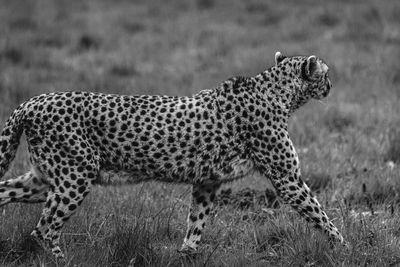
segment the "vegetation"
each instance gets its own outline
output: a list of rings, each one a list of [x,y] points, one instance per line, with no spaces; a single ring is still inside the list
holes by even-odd
[[[0,120],[2,124],[18,104],[35,95],[47,92],[71,90],[88,90],[108,93],[190,95],[201,89],[214,87],[221,81],[236,75],[253,75],[271,66],[276,50],[288,54],[314,54],[326,60],[329,66],[334,87],[330,96],[322,102],[309,103],[291,118],[290,131],[300,157],[304,176],[349,243],[349,249],[336,244],[331,248],[323,235],[313,229],[286,205],[261,205],[255,196],[253,205],[221,205],[206,228],[202,250],[194,257],[183,257],[176,252],[185,234],[189,192],[188,186],[151,183],[135,186],[94,188],[77,213],[65,227],[61,242],[67,257],[66,266],[150,266],[375,266],[394,266],[400,264],[400,107],[400,16],[399,1],[352,0],[348,1],[289,0],[285,1],[240,0],[226,1],[209,0],[171,1],[142,0],[130,1],[121,0],[55,1],[14,0],[0,2]],[[51,255],[29,236],[41,214],[41,205],[12,204],[0,209],[0,266],[58,266]],[[242,196],[234,193],[245,187],[256,189],[272,187],[261,177],[249,177],[245,180],[225,186],[232,189],[231,197]],[[23,141],[17,159],[4,179],[24,173],[29,167],[26,145]]]

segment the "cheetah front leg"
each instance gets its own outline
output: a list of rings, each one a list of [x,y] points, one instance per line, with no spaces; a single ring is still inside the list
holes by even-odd
[[[261,145],[266,139],[257,139],[253,140],[253,144],[260,149],[254,152],[256,164],[260,171],[270,178],[279,195],[285,202],[289,204],[303,216],[308,221],[312,222],[316,228],[322,229],[331,239],[343,242],[343,238],[337,229],[330,220],[315,197],[314,197],[309,188],[301,179],[299,159],[292,142],[288,136],[287,131],[276,131],[273,136],[269,130],[269,134],[271,143],[267,143],[263,146]],[[279,137],[281,139],[278,143]],[[286,138],[281,138],[286,136]]]
[[[313,195],[311,191],[304,181],[303,182],[300,176],[300,170],[298,169],[286,174],[281,174],[280,172],[272,171],[272,175],[271,180],[280,197],[287,203],[291,205],[302,216],[309,222],[313,223],[315,228],[323,230],[328,236],[330,240],[336,240],[343,243],[343,238],[342,236],[332,222],[331,222],[316,198]]]
[[[215,199],[216,193],[220,186],[219,184],[210,184],[208,185],[193,185],[192,190],[192,195],[191,204],[187,221],[187,231],[180,252],[192,252],[196,250],[200,242],[202,232],[205,226],[206,220],[208,219],[209,215],[213,208]]]

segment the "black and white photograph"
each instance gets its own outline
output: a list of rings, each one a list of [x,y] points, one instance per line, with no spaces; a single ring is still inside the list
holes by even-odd
[[[400,266],[400,2],[396,0],[282,0],[0,0],[0,266],[132,267],[137,266],[227,266]]]

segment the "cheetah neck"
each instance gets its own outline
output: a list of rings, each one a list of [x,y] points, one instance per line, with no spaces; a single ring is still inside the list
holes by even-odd
[[[262,97],[268,101],[268,102],[273,103],[278,106],[286,113],[290,116],[292,114],[298,109],[309,101],[310,97],[306,94],[301,81],[292,74],[287,74],[282,72],[278,67],[274,66],[268,70],[252,78],[255,84],[255,89],[265,97]]]

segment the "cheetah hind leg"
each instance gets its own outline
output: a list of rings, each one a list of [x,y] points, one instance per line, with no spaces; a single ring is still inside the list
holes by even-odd
[[[98,172],[96,167],[92,167],[90,171],[90,165],[86,163],[86,168],[85,173],[76,172],[69,174],[63,173],[59,178],[65,182],[62,184],[55,184],[56,177],[49,177],[49,182],[51,185],[41,217],[36,227],[31,234],[35,237],[45,242],[47,247],[50,248],[53,255],[57,260],[64,261],[65,259],[64,255],[60,247],[61,230],[66,221],[74,214],[90,190],[90,188]],[[94,177],[91,179],[86,179],[86,177]],[[74,175],[75,179],[70,177]],[[67,186],[66,187],[67,181],[69,181]]]
[[[192,190],[192,197],[190,209],[189,214],[187,220],[187,230],[186,235],[184,239],[183,244],[179,252],[187,254],[191,254],[195,253],[200,242],[202,232],[205,226],[206,221],[208,218],[213,208],[216,194],[220,186],[219,184],[211,184],[207,185],[193,185]]]
[[[47,183],[43,180],[37,176],[35,171],[30,171],[16,178],[0,182],[0,206],[3,206],[9,203],[19,202],[28,203],[38,203],[45,202],[48,194],[49,187]],[[45,249],[46,246],[40,238],[35,240]]]
[[[10,203],[16,202],[31,203],[36,203],[45,202],[49,188],[48,184],[37,176],[33,171],[30,171],[16,178],[0,182],[0,206]]]

